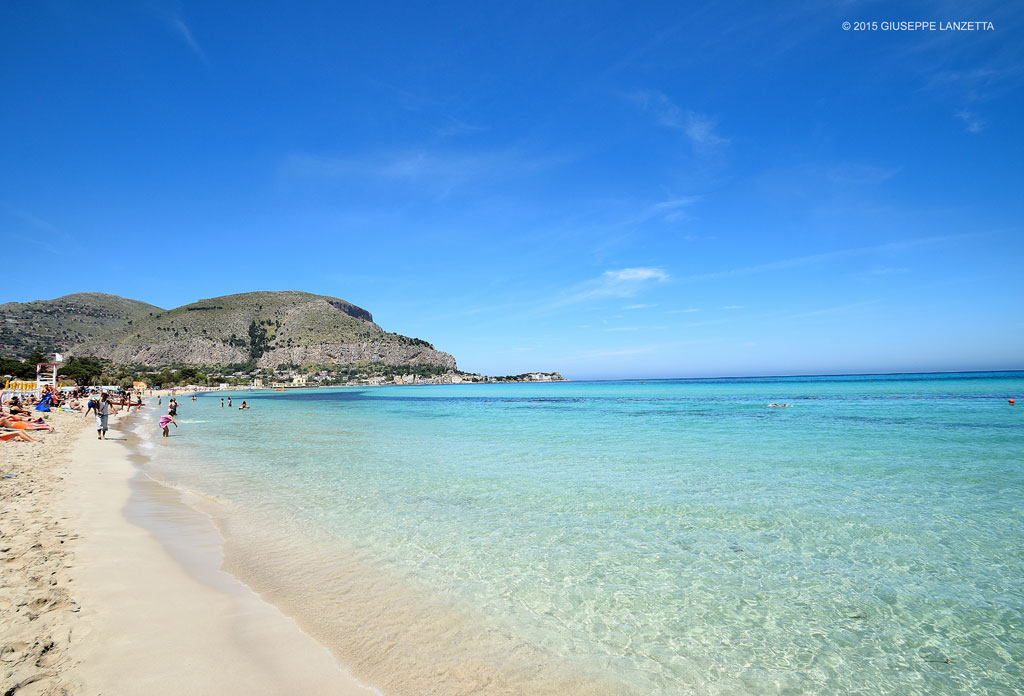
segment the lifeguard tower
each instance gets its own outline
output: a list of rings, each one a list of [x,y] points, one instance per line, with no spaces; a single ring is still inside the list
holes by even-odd
[[[36,367],[36,397],[40,398],[46,386],[52,386],[55,392],[57,388],[57,381],[58,363],[38,363]]]

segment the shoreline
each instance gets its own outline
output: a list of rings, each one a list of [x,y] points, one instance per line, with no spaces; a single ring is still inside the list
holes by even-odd
[[[179,492],[148,477],[139,465],[145,459],[130,449],[132,416],[117,416],[105,442],[93,437],[92,419],[74,413],[52,418],[58,429],[43,444],[5,445],[2,458],[5,485],[1,552],[5,565],[0,588],[0,607],[5,615],[0,625],[0,693],[93,694],[269,694],[292,693],[379,696],[380,692],[357,681],[327,649],[301,630],[297,624],[235,577],[221,570],[224,543],[211,520],[185,503]]]
[[[228,520],[217,501],[149,474],[143,468],[149,460],[132,428],[140,421],[157,428],[137,413],[113,416],[106,441],[95,439],[93,418],[65,412],[53,415],[59,441],[0,449],[0,464],[12,452],[52,479],[43,497],[19,496],[30,504],[2,511],[36,522],[62,538],[41,541],[41,554],[63,572],[56,584],[42,582],[37,596],[8,601],[7,597],[21,593],[20,580],[0,582],[0,609],[15,604],[46,612],[46,623],[21,618],[17,626],[0,619],[0,694],[176,695],[181,693],[231,695],[303,693],[343,696],[383,696],[385,691],[432,690],[444,683],[461,693],[515,694],[522,678],[541,694],[575,693],[606,696],[617,691],[587,673],[548,671],[550,656],[537,655],[511,670],[494,662],[505,649],[524,650],[511,640],[478,635],[475,650],[440,657],[429,648],[464,617],[452,606],[397,589],[394,580],[374,575],[366,593],[388,588],[378,600],[372,617],[336,597],[306,595],[299,600],[289,586],[285,567],[280,578],[258,573],[246,560],[265,553],[257,548],[243,551],[219,527]],[[304,538],[277,540],[289,547],[308,543]],[[359,584],[366,585],[365,564],[357,564]],[[353,654],[352,645],[373,646],[370,653]],[[378,686],[369,686],[353,675],[357,671]],[[396,636],[408,632],[410,640],[401,646]],[[156,408],[154,393],[146,397],[147,407]]]

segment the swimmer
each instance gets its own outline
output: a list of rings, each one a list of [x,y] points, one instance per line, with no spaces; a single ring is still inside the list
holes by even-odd
[[[251,407],[247,405],[246,401],[243,400],[242,404],[241,405],[238,410],[246,410],[251,409]]]

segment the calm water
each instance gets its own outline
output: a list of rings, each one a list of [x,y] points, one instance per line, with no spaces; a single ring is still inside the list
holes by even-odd
[[[1024,373],[963,374],[367,388],[231,393],[236,408],[245,398],[253,410],[220,409],[220,393],[182,401],[174,437],[162,441],[148,413],[139,424],[153,475],[218,501],[222,527],[236,552],[238,573],[271,599],[280,602],[360,676],[390,693],[469,693],[490,667],[505,673],[492,691],[534,693],[529,679],[549,680],[562,668],[592,676],[614,693],[715,694],[1009,694],[1024,688],[1024,403],[1010,407],[1007,397],[1024,397]],[[475,649],[473,666],[457,664]]]

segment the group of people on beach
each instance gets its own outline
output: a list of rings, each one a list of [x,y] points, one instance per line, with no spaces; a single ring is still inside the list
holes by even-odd
[[[33,442],[38,441],[27,433],[29,431],[41,431],[52,432],[55,428],[46,422],[44,414],[56,409],[65,410],[77,410],[79,406],[76,401],[66,398],[51,386],[46,386],[37,399],[34,395],[20,396],[14,395],[0,406],[0,441],[16,441]],[[4,414],[3,406],[8,408]]]
[[[119,412],[118,406],[126,408],[126,414],[131,413],[131,408],[135,407],[137,411],[144,405],[141,392],[135,390],[133,402],[133,390],[122,390],[116,393],[120,400],[115,402],[109,391],[102,391],[98,396],[94,393],[88,400],[85,414],[86,418],[94,411],[97,423],[97,435],[100,440],[105,440],[108,429],[108,422],[110,414]]]
[[[133,407],[140,411],[143,403],[141,391],[125,389],[112,392],[82,387],[60,390],[47,385],[37,399],[34,395],[24,396],[13,396],[0,406],[0,441],[38,441],[24,431],[39,430],[53,431],[53,426],[46,423],[40,412],[58,410],[83,412],[86,417],[95,414],[98,440],[105,440],[109,427],[109,419],[112,414],[118,414],[123,407],[127,415]],[[173,395],[167,405],[167,411],[158,421],[163,437],[169,437],[169,426],[179,427],[174,417],[178,414],[179,404]],[[243,400],[238,410],[251,410],[250,406]],[[228,408],[234,408],[230,395],[226,404]],[[157,405],[162,406],[162,395],[157,394]],[[221,397],[221,407],[225,408],[225,399]],[[194,393],[190,399],[197,402],[197,397]],[[8,410],[5,414],[3,406]]]

